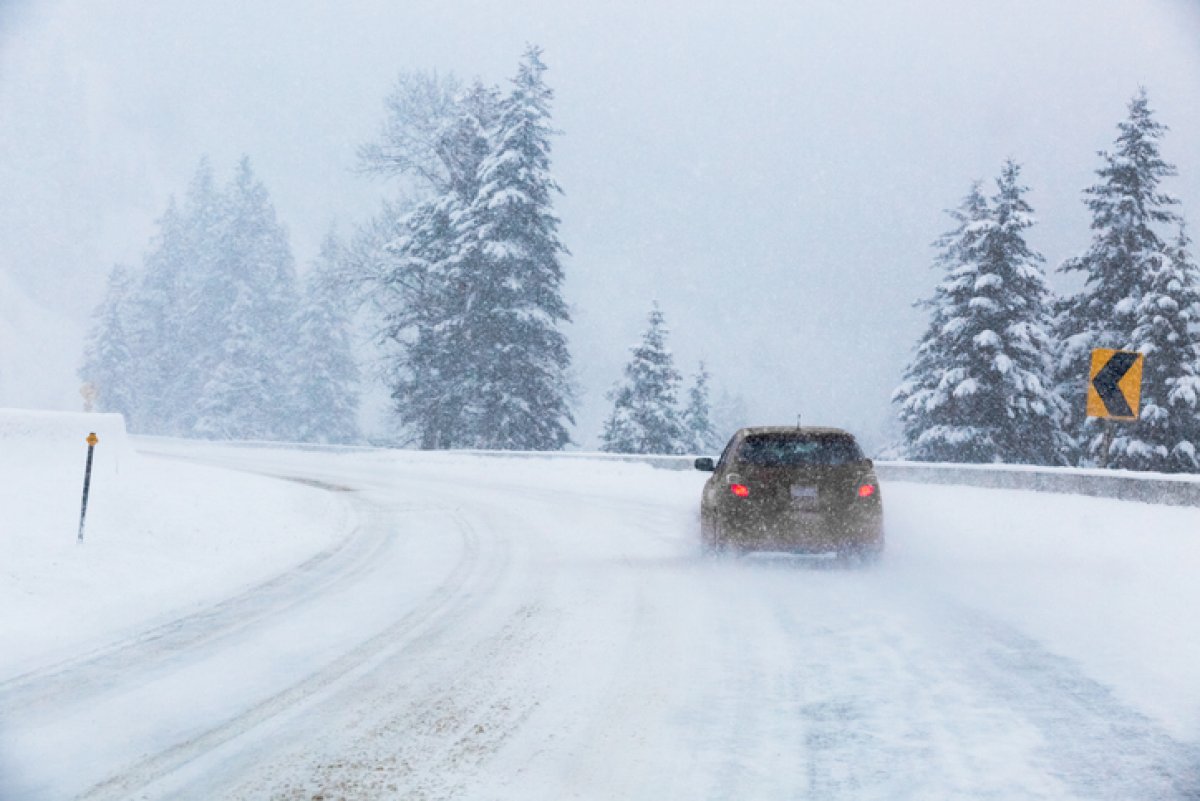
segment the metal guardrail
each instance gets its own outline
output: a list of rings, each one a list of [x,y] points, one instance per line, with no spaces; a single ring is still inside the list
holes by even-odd
[[[1181,506],[1200,506],[1200,476],[1120,471],[1035,467],[1015,465],[970,465],[906,462],[876,462],[876,471],[882,481],[901,481],[921,483],[962,485],[987,488],[1018,489],[1111,498],[1122,500]]]
[[[874,464],[881,481],[971,486],[984,488],[1015,489],[1080,495],[1168,505],[1200,507],[1200,476],[994,464],[966,464],[878,461]],[[546,458],[607,461],[648,464],[659,469],[693,470],[694,456],[621,454],[575,451],[518,451],[456,450],[452,451],[420,451],[422,456],[435,458],[474,455],[495,458]],[[340,453],[369,452],[385,452],[392,449],[368,446],[350,446],[258,441],[215,441],[207,444],[248,448],[271,448]],[[157,437],[137,437],[151,442]]]
[[[1091,496],[1169,505],[1200,507],[1200,476],[1101,470],[1089,470],[996,464],[974,465],[886,461],[874,464],[881,481],[888,481],[971,486],[985,488],[1014,489]],[[480,455],[511,458],[552,457],[645,463],[661,469],[693,470],[694,456],[646,455],[573,452],[551,452],[460,451]]]
[[[546,458],[644,463],[658,468],[676,470],[693,470],[694,456],[629,454],[576,451],[515,451],[468,449],[444,450],[415,450],[368,445],[339,445],[260,440],[198,440],[148,435],[136,435],[134,439],[145,445],[152,445],[157,442],[185,442],[198,447],[212,446],[251,449],[274,449],[334,453],[410,453],[419,454],[424,458],[451,458],[464,455],[472,455],[496,458]]]

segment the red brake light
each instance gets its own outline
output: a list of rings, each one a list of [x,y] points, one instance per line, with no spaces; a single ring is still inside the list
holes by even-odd
[[[872,496],[876,490],[876,486],[869,484],[865,484],[859,486],[857,494],[861,498],[866,498]]]
[[[738,497],[745,498],[749,496],[750,492],[749,488],[745,485],[741,484],[731,484],[730,489],[733,494]]]

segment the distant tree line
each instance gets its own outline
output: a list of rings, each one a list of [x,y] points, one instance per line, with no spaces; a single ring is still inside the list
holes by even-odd
[[[564,246],[553,202],[562,191],[551,173],[551,99],[539,48],[529,47],[507,89],[424,73],[402,74],[390,96],[380,140],[359,149],[363,170],[396,181],[397,195],[344,244],[329,236],[303,284],[267,191],[244,158],[230,183],[220,188],[204,159],[180,203],[170,202],[139,268],[114,267],[85,351],[81,375],[96,391],[98,409],[124,413],[132,431],[213,438],[348,442],[358,440],[359,372],[351,336],[353,315],[370,307],[383,356],[379,371],[396,409],[400,442],[424,448],[559,449],[569,444],[574,398],[565,328],[571,318],[562,294]],[[1176,172],[1158,153],[1165,127],[1153,119],[1144,90],[1131,101],[1113,153],[1103,152],[1098,182],[1085,191],[1094,233],[1089,249],[1057,268],[1085,279],[1079,293],[1056,299],[1047,284],[1043,258],[1024,239],[1034,222],[1016,162],[1005,162],[990,194],[977,182],[951,216],[955,226],[935,244],[942,278],[924,306],[931,320],[893,397],[902,429],[900,453],[919,460],[1101,466],[1145,470],[1200,471],[1200,275],[1175,199],[1159,186]],[[714,452],[745,417],[737,399],[723,397],[724,410],[714,412],[706,367],[701,363],[685,396],[669,349],[665,321],[656,304],[618,384],[600,437],[604,450],[643,453]],[[1147,354],[1139,421],[1110,428],[1083,414],[1089,350],[1098,346]]]
[[[943,275],[931,298],[918,304],[930,311],[930,322],[893,397],[902,428],[901,454],[914,460],[1075,465],[1173,472],[1200,471],[1200,268],[1194,260],[1176,198],[1162,190],[1161,183],[1177,171],[1160,156],[1159,143],[1167,128],[1155,120],[1143,89],[1131,101],[1112,152],[1102,152],[1097,182],[1085,190],[1093,235],[1088,249],[1057,268],[1084,277],[1083,289],[1071,296],[1055,298],[1047,285],[1043,257],[1028,246],[1024,233],[1034,224],[1017,163],[1006,162],[990,195],[976,182],[958,208],[950,213],[956,226],[938,241],[935,265]],[[1138,420],[1119,424],[1085,416],[1085,391],[1090,378],[1089,355],[1092,348],[1131,350],[1146,354]]]
[[[180,204],[170,203],[140,268],[114,267],[87,346],[81,376],[96,389],[98,409],[123,413],[132,431],[204,438],[350,442],[358,439],[359,379],[352,330],[368,318],[382,353],[376,372],[391,394],[401,443],[424,448],[560,449],[570,443],[574,397],[564,327],[571,319],[562,294],[564,246],[552,204],[561,190],[550,170],[552,98],[539,48],[528,47],[507,90],[429,73],[402,73],[388,98],[381,136],[358,151],[363,171],[392,180],[399,191],[344,244],[330,234],[301,286],[288,242],[265,188],[244,159],[230,185],[218,188],[209,162],[203,159]],[[610,398],[615,403],[602,438],[606,450],[646,453],[712,452],[746,416],[740,397],[722,396],[713,412],[707,371],[702,362],[682,402],[661,312],[655,306],[644,339]]]
[[[84,355],[81,377],[96,389],[98,409],[123,413],[131,430],[142,433],[221,439],[270,439],[323,442],[347,442],[357,440],[358,372],[351,351],[348,317],[339,288],[328,280],[339,257],[335,241],[328,240],[304,287],[300,286],[285,229],[279,223],[265,187],[255,176],[248,159],[242,160],[230,185],[219,189],[207,158],[201,162],[180,205],[173,200],[158,222],[158,231],[139,270],[118,265],[112,271]]]

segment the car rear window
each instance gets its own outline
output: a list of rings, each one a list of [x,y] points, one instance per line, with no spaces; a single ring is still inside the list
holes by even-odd
[[[853,437],[833,435],[768,434],[749,436],[743,441],[737,453],[737,461],[759,466],[835,466],[856,462],[863,459],[862,453]]]

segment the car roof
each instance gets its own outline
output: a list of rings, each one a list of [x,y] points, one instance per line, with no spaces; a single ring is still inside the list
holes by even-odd
[[[841,436],[853,438],[850,433],[840,428],[816,426],[758,426],[739,429],[735,435],[740,437],[769,434],[791,434]]]

